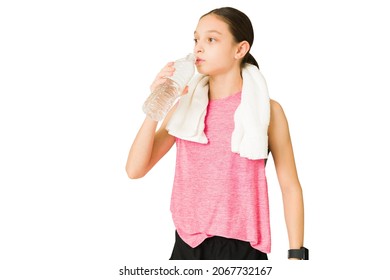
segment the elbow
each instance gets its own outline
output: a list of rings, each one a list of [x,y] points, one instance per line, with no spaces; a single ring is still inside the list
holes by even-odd
[[[131,179],[139,179],[145,176],[147,174],[144,172],[138,171],[131,168],[127,166],[126,165],[126,170],[127,176]]]
[[[300,184],[299,181],[294,181],[296,182],[289,182],[281,183],[281,187],[282,195],[285,196],[289,196],[293,195],[294,196],[298,195],[302,195],[302,189]]]

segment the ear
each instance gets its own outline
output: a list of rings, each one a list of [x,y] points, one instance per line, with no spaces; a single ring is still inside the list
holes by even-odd
[[[242,59],[250,49],[250,46],[248,42],[247,41],[243,41],[239,43],[238,43],[236,52],[235,57],[237,59]]]

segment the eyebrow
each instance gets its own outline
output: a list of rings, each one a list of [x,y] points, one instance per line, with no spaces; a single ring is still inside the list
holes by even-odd
[[[222,35],[222,33],[216,30],[209,30],[205,32],[208,33],[216,33],[220,35]],[[197,31],[194,31],[194,34],[197,34]]]

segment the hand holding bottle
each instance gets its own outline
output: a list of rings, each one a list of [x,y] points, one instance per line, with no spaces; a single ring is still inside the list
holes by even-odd
[[[157,75],[150,87],[151,92],[154,92],[156,89],[156,87],[166,82],[167,78],[173,76],[175,70],[174,66],[174,62],[170,62],[166,64]],[[185,95],[188,91],[188,86],[186,86],[181,94],[181,95]]]
[[[185,94],[188,90],[186,86],[194,74],[195,70],[194,63],[195,57],[192,53],[186,56],[186,57],[173,62],[168,63],[159,73],[150,87],[152,92],[143,105],[143,110],[152,120],[159,121],[163,119],[176,100],[180,95]]]
[[[150,87],[151,92],[154,92],[156,89],[156,87],[162,84],[166,81],[167,77],[171,77],[173,74],[175,70],[174,66],[174,62],[170,62],[166,64],[157,75]]]

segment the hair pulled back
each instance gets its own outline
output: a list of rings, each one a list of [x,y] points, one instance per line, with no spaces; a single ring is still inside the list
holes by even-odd
[[[236,43],[242,42],[243,41],[247,41],[251,47],[253,43],[254,39],[254,33],[252,24],[248,16],[242,12],[234,8],[230,7],[224,7],[215,9],[203,15],[201,18],[208,15],[213,14],[221,18],[224,22],[228,24],[230,32],[231,32]],[[260,67],[254,57],[250,53],[250,49],[244,57],[241,63],[241,68],[246,64],[244,63],[249,63],[254,65],[258,68]]]

